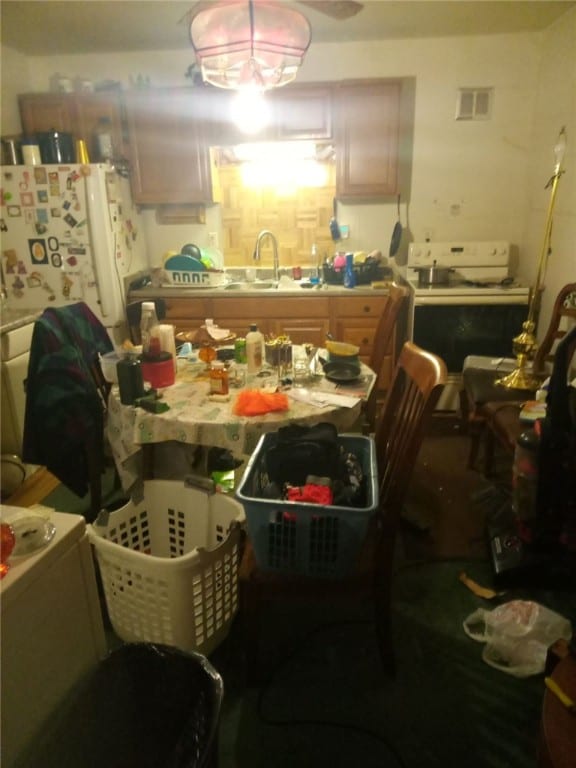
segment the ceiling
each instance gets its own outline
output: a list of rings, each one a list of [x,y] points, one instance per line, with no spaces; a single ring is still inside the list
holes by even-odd
[[[42,55],[190,49],[187,18],[195,2],[174,0],[1,0],[0,7],[2,25],[1,42],[27,55]],[[432,0],[365,0],[363,9],[354,17],[344,20],[336,20],[301,3],[287,3],[298,8],[307,16],[312,28],[312,42],[335,42],[478,34],[511,33],[544,29],[576,4],[572,1],[540,0],[487,1],[450,0],[443,3]]]

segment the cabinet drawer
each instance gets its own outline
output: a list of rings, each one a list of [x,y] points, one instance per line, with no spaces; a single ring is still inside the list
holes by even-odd
[[[237,318],[245,318],[260,325],[260,321],[264,319],[275,319],[280,317],[293,318],[329,318],[329,303],[327,298],[311,298],[305,299],[301,297],[279,297],[268,294],[262,297],[230,298],[213,298],[213,312],[215,323],[220,318],[232,317]]]
[[[379,297],[333,297],[333,308],[336,318],[341,317],[372,317],[378,320],[388,299],[387,295]]]
[[[335,335],[338,340],[358,346],[360,356],[367,359],[370,357],[376,328],[376,322],[370,323],[365,320],[357,319],[351,319],[344,322],[343,320],[336,321],[335,328]],[[389,342],[391,347],[392,341]]]
[[[299,318],[281,319],[270,321],[274,335],[288,335],[293,344],[303,344],[308,343],[318,347],[324,346],[326,335],[329,330],[329,323],[328,319],[314,318]]]
[[[211,307],[210,299],[191,297],[182,298],[171,298],[165,299],[166,313],[166,319],[171,320],[178,318],[202,318],[202,320],[210,317]]]

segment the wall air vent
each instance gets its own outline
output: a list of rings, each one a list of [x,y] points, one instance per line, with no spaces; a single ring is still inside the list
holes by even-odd
[[[458,97],[456,115],[456,120],[485,120],[490,119],[492,110],[493,88],[461,88],[458,92]]]

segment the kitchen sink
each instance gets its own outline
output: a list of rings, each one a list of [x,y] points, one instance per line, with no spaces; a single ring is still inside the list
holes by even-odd
[[[226,290],[249,291],[269,290],[276,289],[276,284],[272,281],[239,282],[232,282],[223,287]]]

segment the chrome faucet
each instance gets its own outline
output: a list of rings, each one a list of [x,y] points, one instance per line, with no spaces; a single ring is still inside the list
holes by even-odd
[[[263,240],[268,236],[272,240],[274,267],[274,280],[277,285],[279,281],[279,262],[278,243],[276,238],[270,230],[265,229],[260,232],[257,237],[253,257],[253,261],[260,261],[260,249]]]

